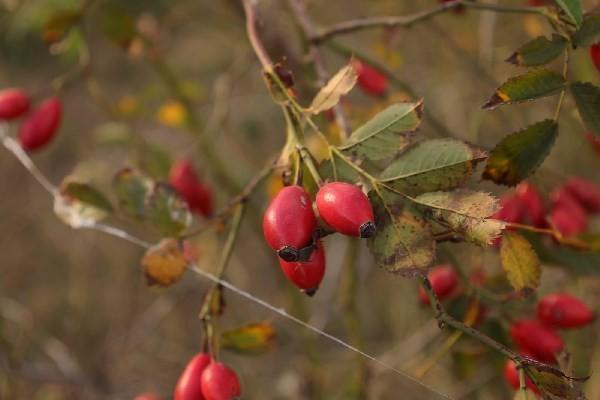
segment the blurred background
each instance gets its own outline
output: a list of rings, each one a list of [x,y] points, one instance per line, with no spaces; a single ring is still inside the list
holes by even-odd
[[[23,87],[39,102],[59,88],[64,107],[63,123],[55,142],[32,158],[54,184],[69,176],[88,182],[110,194],[112,176],[123,167],[135,165],[158,179],[165,179],[172,161],[190,158],[214,193],[218,210],[285,144],[284,118],[265,88],[258,63],[247,40],[239,1],[151,0],[106,1],[44,0],[0,0],[0,87]],[[209,282],[191,273],[168,289],[148,288],[138,263],[143,250],[99,232],[72,230],[53,215],[51,198],[6,149],[0,149],[0,399],[133,399],[138,392],[152,391],[167,400],[184,365],[201,348],[201,323],[197,316]],[[260,232],[261,213],[278,184],[276,175],[257,189],[226,276],[234,284],[357,347],[404,372],[404,376],[384,368],[257,305],[226,291],[226,312],[217,324],[220,331],[263,320],[272,324],[277,335],[267,352],[249,355],[223,349],[220,357],[239,373],[246,399],[438,399],[437,391],[456,399],[510,399],[515,395],[502,379],[503,358],[473,340],[462,338],[428,369],[428,365],[449,335],[439,331],[429,308],[418,303],[416,282],[378,270],[366,248],[339,236],[326,238],[327,273],[321,288],[312,299],[296,291],[283,277]],[[373,99],[356,89],[342,102],[353,128],[390,103],[416,95],[425,99],[426,116],[419,133],[425,137],[453,136],[489,149],[507,134],[554,114],[555,97],[487,112],[480,108],[497,86],[520,70],[502,61],[530,38],[552,32],[542,17],[469,11],[462,13],[449,12],[406,29],[375,29],[341,36],[321,49],[330,75],[347,62],[350,54],[385,65],[395,75],[389,97]],[[599,183],[600,155],[587,140],[572,99],[567,95],[560,122],[560,134],[550,156],[532,180],[544,195],[573,174]],[[285,0],[259,0],[260,36],[273,60],[286,59],[286,66],[294,73],[301,103],[307,104],[318,88],[300,32]],[[318,27],[361,16],[404,15],[437,5],[436,1],[359,0],[323,1],[306,1],[308,12]],[[451,262],[467,274],[482,268],[495,290],[508,292],[495,250],[460,244],[441,244],[439,262]],[[577,295],[593,306],[599,304],[598,277],[575,270],[571,263],[545,264],[539,296],[558,289]],[[582,376],[600,370],[598,323],[564,336],[573,358],[573,374]],[[208,230],[194,241],[201,267],[214,271],[225,234]],[[600,82],[586,50],[572,52],[571,79]],[[201,130],[227,170],[228,183],[210,171],[197,131]],[[118,225],[153,243],[160,238],[157,232],[128,220],[115,220]],[[482,329],[504,342],[507,323],[492,312]],[[584,387],[589,399],[600,399],[600,379],[594,374]],[[509,306],[515,317],[532,312],[534,297]],[[471,184],[500,195],[508,189],[479,181],[479,173]],[[465,303],[459,299],[447,305],[458,319],[464,315]],[[130,39],[130,21],[145,39]],[[335,136],[335,127],[322,117],[321,127]],[[309,149],[319,154],[318,141],[308,136]],[[193,115],[181,104],[182,97],[189,100]],[[496,2],[524,6],[525,0]],[[584,1],[586,10],[599,3]],[[600,227],[593,219],[590,230]]]

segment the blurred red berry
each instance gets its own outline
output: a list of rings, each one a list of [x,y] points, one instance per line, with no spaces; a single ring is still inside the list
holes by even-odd
[[[33,151],[37,150],[48,144],[54,137],[58,129],[62,116],[62,104],[58,98],[54,97],[46,100],[31,114],[25,119],[20,128],[19,135],[19,141],[24,150]]]
[[[191,162],[187,160],[180,160],[173,165],[170,171],[169,178],[169,182],[187,203],[191,211],[206,216],[210,216],[213,211],[213,205],[212,194],[209,188],[200,181]]]
[[[361,89],[368,94],[378,97],[385,95],[389,87],[389,78],[381,72],[365,63],[358,60],[353,60],[353,65],[358,75],[358,84]]]
[[[516,187],[516,198],[522,203],[522,207],[527,221],[533,225],[542,228],[547,226],[545,215],[546,212],[543,199],[536,187],[532,184],[527,182],[523,182]]]
[[[141,393],[136,396],[133,400],[161,400],[159,396],[153,393],[149,392],[144,392],[146,393]]]
[[[600,154],[600,138],[592,133],[591,131],[587,131],[585,135],[586,139],[596,153]]]
[[[325,266],[326,262],[324,248],[319,240],[307,261],[295,261],[289,262],[279,258],[280,266],[286,277],[303,292],[310,296],[314,295],[322,280],[325,272]]]
[[[586,230],[588,221],[588,217],[585,211],[579,202],[565,186],[561,186],[551,193],[552,208],[549,219],[553,227],[565,236],[574,236]]]
[[[514,390],[518,390],[520,388],[520,384],[519,373],[516,367],[515,362],[511,360],[507,360],[504,369],[504,376],[507,382]],[[535,393],[539,395],[541,392],[527,375],[525,378],[526,387]]]
[[[562,338],[556,334],[553,330],[543,325],[539,322],[535,320],[528,320],[524,319],[516,322],[511,326],[510,331],[511,338],[517,345],[519,349],[532,354],[538,361],[550,363],[555,362],[555,354],[559,352],[564,348],[564,344]]]
[[[12,88],[0,90],[0,120],[11,120],[20,117],[28,111],[30,106],[30,100],[26,93],[20,89]]]
[[[499,204],[500,208],[495,214],[490,217],[491,218],[511,223],[520,223],[524,221],[525,215],[525,209],[524,205],[521,201],[516,194],[506,194],[501,197]]]
[[[428,273],[427,276],[431,284],[432,288],[439,300],[443,300],[453,295],[458,283],[458,275],[452,266],[448,264],[444,264],[432,268]],[[419,299],[424,304],[430,304],[427,294],[423,288],[419,286]]]
[[[578,201],[585,210],[594,213],[600,212],[600,188],[589,181],[578,177],[570,177],[564,185],[565,189]]]
[[[232,400],[240,397],[241,393],[240,383],[236,373],[224,364],[219,362],[212,362],[205,370],[202,374],[201,382],[203,395],[205,400]]]
[[[263,217],[263,232],[265,239],[270,247],[278,252],[278,255],[285,260],[289,261],[293,261],[297,259],[297,250],[307,246],[312,242],[312,236],[317,224],[316,218],[313,211],[312,202],[308,193],[301,186],[296,185],[283,188],[270,203]]]
[[[174,391],[174,400],[205,400],[202,391],[202,377],[204,372],[211,362],[211,359],[209,355],[205,353],[199,353],[189,361],[179,378]]]
[[[528,2],[527,2],[529,6],[534,6],[532,7],[539,6],[543,6],[547,4],[547,0],[528,0]]]
[[[591,46],[590,47],[590,51],[589,49],[591,59],[597,70],[600,71],[600,43],[598,43]]]
[[[554,293],[546,296],[540,300],[537,306],[537,314],[540,321],[545,324],[557,328],[578,328],[587,325],[592,322],[594,318],[593,313],[587,305],[577,298],[571,295],[564,293]]]
[[[342,182],[332,182],[321,187],[316,197],[316,204],[320,217],[332,228],[338,232],[351,236],[366,238],[373,236],[375,233],[375,228],[373,210],[370,202],[368,198],[361,189],[354,185]]]

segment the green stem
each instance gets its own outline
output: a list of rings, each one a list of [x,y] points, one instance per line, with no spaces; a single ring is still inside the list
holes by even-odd
[[[528,399],[526,386],[526,381],[525,372],[523,367],[521,363],[518,363],[516,366],[518,372],[519,380],[519,389],[521,394],[522,400],[526,400]]]
[[[558,120],[567,89],[565,88],[561,91],[560,95],[554,115],[554,119],[557,123],[559,121]],[[569,51],[568,48],[565,52],[563,66],[562,74],[566,85],[567,79],[569,60]]]

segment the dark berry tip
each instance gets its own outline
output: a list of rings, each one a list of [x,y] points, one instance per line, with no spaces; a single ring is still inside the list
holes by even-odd
[[[361,239],[362,238],[369,238],[375,235],[376,231],[376,227],[373,221],[368,221],[361,225],[359,229]]]
[[[289,246],[284,246],[277,251],[278,256],[285,261],[289,262],[293,262],[298,261],[299,257],[299,251]]]
[[[313,288],[307,289],[302,290],[303,293],[310,297],[313,297],[317,291],[318,287]]]

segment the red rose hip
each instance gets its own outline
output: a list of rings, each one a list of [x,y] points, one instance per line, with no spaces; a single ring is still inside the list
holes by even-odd
[[[581,178],[575,177],[571,177],[564,185],[565,190],[573,196],[585,210],[594,213],[600,212],[600,188],[591,182]]]
[[[325,255],[323,247],[319,240],[316,245],[307,261],[298,261],[288,262],[279,258],[280,266],[286,277],[303,292],[308,295],[311,296],[315,294],[323,278],[325,271]]]
[[[5,89],[0,91],[0,120],[11,120],[19,117],[26,113],[30,106],[30,100],[26,93],[19,89],[10,88],[12,89]]]
[[[213,211],[213,205],[212,194],[209,188],[200,181],[191,162],[187,160],[180,160],[172,166],[169,176],[169,182],[187,203],[191,211],[207,217],[211,215]]]
[[[20,128],[19,135],[19,140],[21,145],[25,150],[32,151],[40,149],[49,143],[55,135],[58,129],[62,116],[62,104],[58,98],[54,97],[43,102],[23,123]]]
[[[554,293],[546,296],[540,300],[537,306],[537,314],[540,321],[545,324],[557,328],[578,328],[587,325],[593,321],[594,317],[593,312],[589,309],[587,305],[577,298],[571,295],[564,293]]]
[[[368,198],[358,187],[347,183],[339,182],[334,182],[326,184],[320,188],[316,198],[316,204],[320,217],[332,228],[338,232],[351,236],[366,238],[373,236],[376,230],[374,222],[373,210]]]
[[[221,362],[212,362],[205,370],[202,374],[201,381],[202,392],[205,400],[231,400],[239,397],[241,393],[240,382],[235,372]]]
[[[448,264],[444,264],[432,268],[427,275],[428,279],[431,284],[433,290],[439,300],[444,300],[452,295],[458,283],[458,277],[456,272],[452,266]],[[419,299],[424,304],[430,304],[427,294],[423,288],[419,286]]]
[[[541,195],[535,186],[528,182],[523,182],[516,187],[516,197],[521,202],[524,213],[531,224],[537,227],[544,228],[547,224],[545,218],[545,209],[543,200]]]
[[[287,261],[293,261],[298,260],[299,255],[298,250],[311,244],[312,240],[312,236],[317,224],[316,218],[312,208],[312,202],[308,193],[301,186],[296,185],[283,188],[270,203],[263,217],[263,230],[264,236],[269,246],[278,252],[279,257]]]
[[[600,43],[598,43],[591,46],[590,47],[590,51],[589,49],[591,59],[597,70],[600,71]]]
[[[360,88],[368,94],[378,97],[385,95],[389,87],[389,80],[384,74],[371,66],[358,60],[353,60],[353,64],[358,76],[357,81]]]
[[[561,351],[564,346],[563,340],[551,329],[534,320],[519,320],[512,325],[510,329],[510,334],[512,339],[518,346],[522,350],[532,354],[534,358],[542,362],[551,363],[555,361],[555,354]]]
[[[518,390],[520,388],[520,384],[519,373],[517,369],[514,361],[508,360],[505,365],[504,370],[504,376],[507,382],[514,390]],[[527,375],[525,378],[526,387],[535,393],[540,395],[540,392],[536,385],[535,385]]]
[[[201,380],[204,372],[211,362],[211,359],[209,355],[205,353],[199,353],[190,360],[179,378],[174,391],[174,400],[206,400],[202,393]]]

